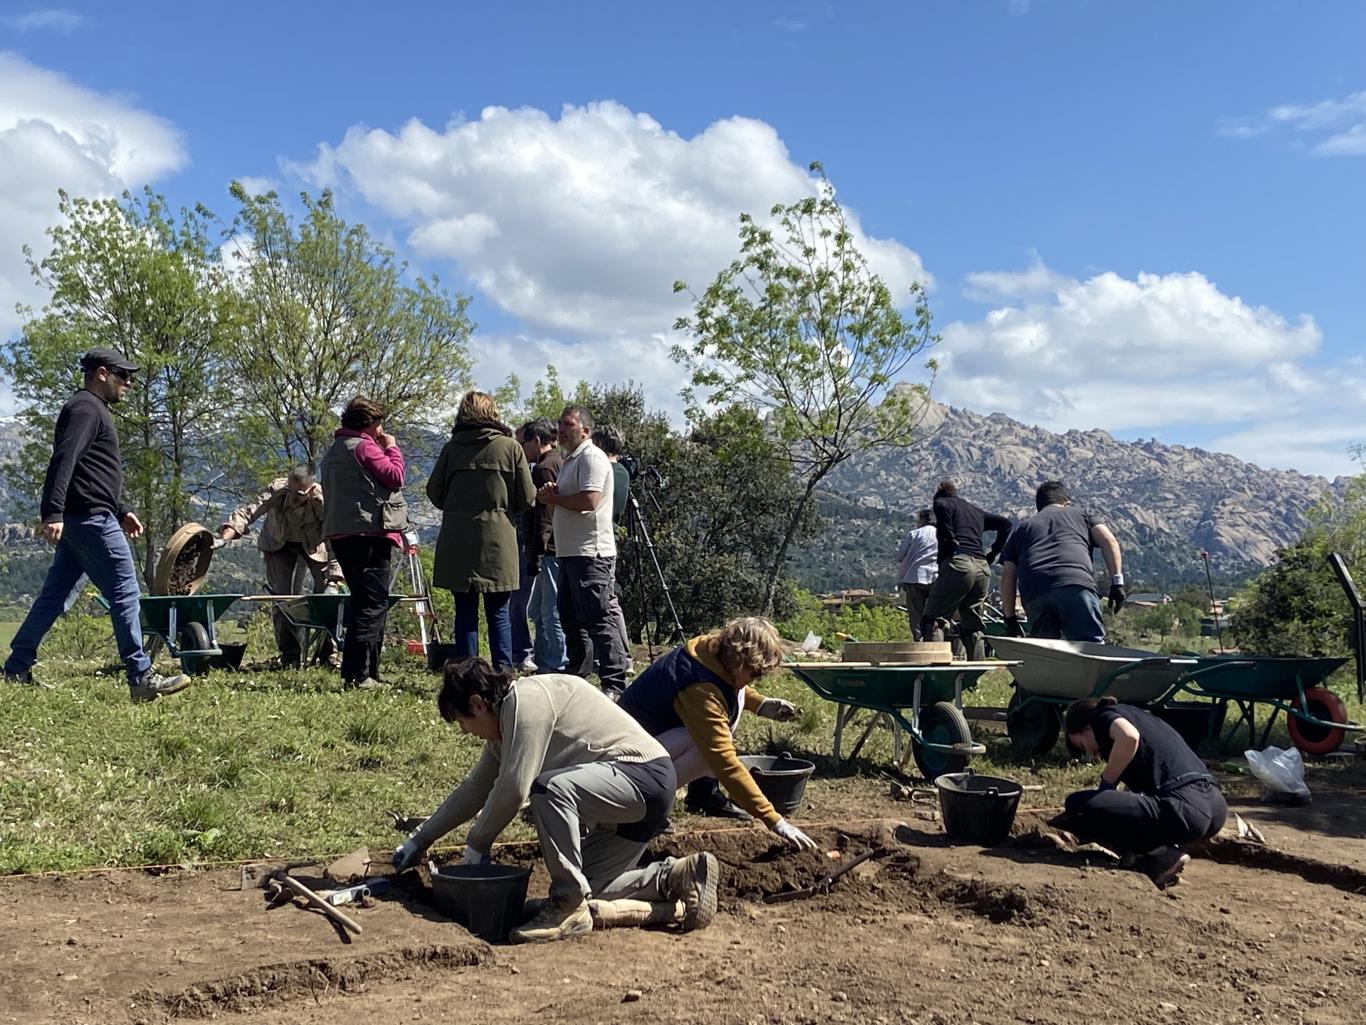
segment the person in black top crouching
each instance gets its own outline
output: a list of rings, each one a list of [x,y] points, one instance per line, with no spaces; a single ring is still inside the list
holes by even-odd
[[[1064,720],[1068,742],[1107,762],[1096,788],[1074,792],[1065,799],[1066,827],[1083,839],[1094,841],[1120,854],[1144,855],[1139,865],[1160,889],[1174,881],[1190,859],[1180,848],[1217,834],[1226,820],[1227,806],[1215,782],[1199,758],[1172,727],[1149,712],[1105,698],[1085,698],[1069,705]]]

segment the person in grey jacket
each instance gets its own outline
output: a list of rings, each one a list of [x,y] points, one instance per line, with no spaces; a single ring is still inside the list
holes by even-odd
[[[412,866],[436,840],[473,818],[465,838],[464,864],[487,863],[495,839],[528,801],[550,879],[549,898],[537,916],[510,934],[513,942],[545,942],[583,935],[594,928],[588,900],[682,901],[682,931],[706,927],[716,912],[719,862],[710,852],[638,866],[648,843],[666,824],[676,790],[675,770],[667,751],[626,712],[581,678],[565,674],[534,675],[514,680],[509,670],[496,670],[481,658],[449,661],[437,705],[442,718],[486,742],[473,771],[395,852],[393,861],[400,872]]]

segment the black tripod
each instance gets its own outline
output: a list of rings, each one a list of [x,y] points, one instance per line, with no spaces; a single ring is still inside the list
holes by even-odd
[[[650,659],[654,659],[655,639],[651,632],[649,618],[647,614],[648,598],[643,562],[640,552],[642,548],[647,552],[675,629],[674,638],[681,639],[684,633],[657,551],[651,537],[646,518],[636,495],[632,492],[627,497],[627,534],[632,543],[630,550],[631,571],[636,587],[642,619],[642,637],[646,644]],[[658,511],[658,501],[646,490],[646,494]],[[657,478],[659,472],[652,469]]]

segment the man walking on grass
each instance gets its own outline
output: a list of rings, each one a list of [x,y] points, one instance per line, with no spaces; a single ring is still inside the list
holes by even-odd
[[[80,360],[85,384],[64,406],[57,419],[53,452],[44,481],[41,502],[42,536],[57,547],[54,559],[39,595],[14,638],[3,672],[7,680],[31,685],[38,646],[55,621],[68,607],[87,576],[108,602],[116,641],[128,675],[131,700],[146,701],[184,689],[190,682],[186,675],[163,677],[155,673],[141,643],[140,590],[127,537],[138,537],[144,529],[139,519],[122,501],[122,469],[118,438],[108,406],[120,401],[130,389],[138,368],[113,349],[92,349]]]

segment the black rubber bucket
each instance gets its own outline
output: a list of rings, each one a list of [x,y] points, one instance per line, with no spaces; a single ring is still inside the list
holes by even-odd
[[[214,669],[235,670],[240,668],[247,645],[243,643],[229,643],[219,642],[220,655],[185,655],[180,658],[182,669],[188,674],[192,675]]]
[[[525,903],[531,869],[517,866],[486,864],[482,865],[449,865],[438,868],[431,877],[435,907],[475,935],[490,941],[504,941],[512,928],[520,924]]]
[[[1217,740],[1222,730],[1226,708],[1226,702],[1193,701],[1189,702],[1171,702],[1166,705],[1151,709],[1152,713],[1173,727],[1193,751],[1209,740]]]
[[[1009,836],[1023,790],[1021,784],[1008,779],[966,772],[941,775],[935,780],[945,830],[950,838],[961,842],[990,846],[1003,842]]]
[[[446,661],[459,657],[455,643],[429,642],[427,650],[428,669],[434,673],[441,673],[444,669]]]
[[[740,760],[749,770],[757,786],[779,813],[785,816],[796,814],[802,802],[807,783],[814,771],[815,763],[804,759],[796,758],[785,752],[779,756],[761,756],[749,755],[741,756]]]

